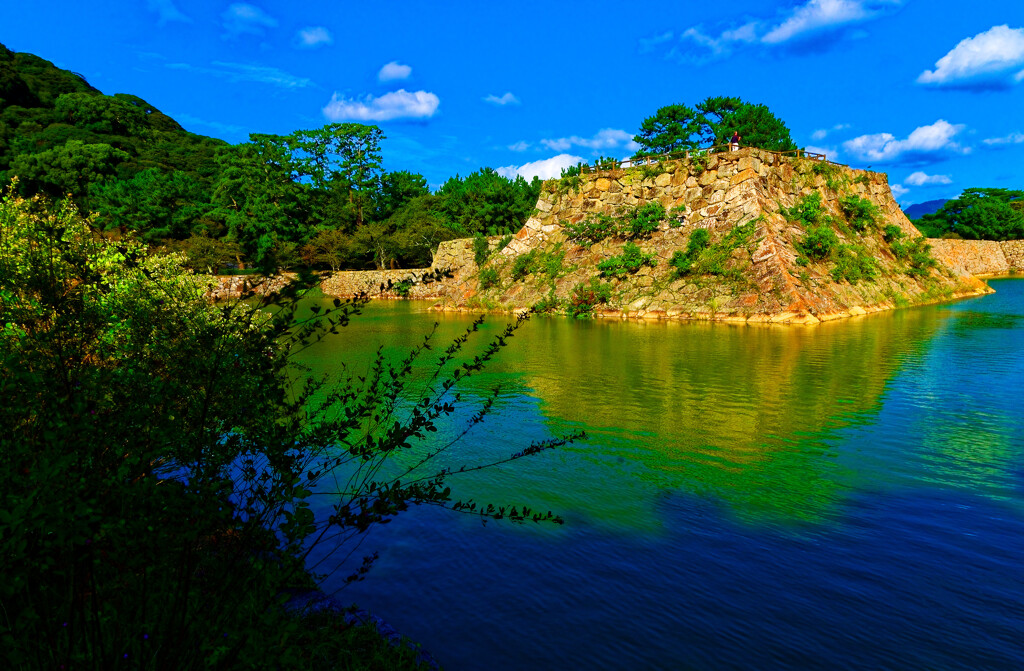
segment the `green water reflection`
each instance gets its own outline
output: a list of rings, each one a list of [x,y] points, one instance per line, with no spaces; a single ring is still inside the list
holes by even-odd
[[[672,492],[685,491],[712,499],[738,518],[761,524],[814,524],[829,519],[851,490],[898,481],[886,456],[849,454],[872,446],[854,446],[844,436],[853,429],[877,423],[892,378],[928,355],[929,342],[950,323],[953,329],[969,328],[947,310],[926,308],[900,311],[809,328],[741,326],[683,323],[585,322],[539,317],[526,324],[485,377],[469,386],[469,397],[495,382],[506,388],[498,413],[470,435],[449,463],[456,465],[516,451],[527,442],[581,427],[590,432],[591,440],[506,468],[452,481],[459,495],[485,501],[526,502],[600,524],[649,533],[658,528],[658,501]],[[420,340],[434,322],[439,320],[437,343],[445,343],[469,324],[470,316],[426,313],[424,304],[411,302],[374,303],[353,325],[303,356],[317,370],[328,370],[342,361],[364,365],[380,346],[392,358]],[[925,414],[896,429],[920,434],[922,459],[939,461],[954,469],[975,469],[977,479],[990,478],[1008,449],[1004,434],[982,418],[961,422],[956,432]],[[975,317],[978,327],[1003,328],[1005,319]],[[492,318],[484,331],[495,333],[504,320]]]

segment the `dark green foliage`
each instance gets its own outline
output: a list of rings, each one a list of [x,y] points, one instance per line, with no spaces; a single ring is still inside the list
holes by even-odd
[[[934,214],[925,215],[914,222],[922,231],[937,237],[951,237],[955,235],[965,239],[1007,240],[1024,239],[1024,191],[998,188],[974,188],[965,190],[959,198],[948,201]]]
[[[651,202],[637,208],[628,218],[625,230],[627,237],[640,238],[649,237],[659,226],[666,217],[666,212],[663,206],[657,202]]]
[[[619,229],[617,220],[609,215],[599,214],[575,223],[567,223],[563,226],[569,239],[581,244],[592,244],[616,235]]]
[[[479,266],[483,265],[486,262],[490,255],[490,249],[488,239],[481,234],[477,233],[473,238],[474,262]]]
[[[753,146],[774,151],[789,151],[797,149],[787,127],[765,105],[747,103],[736,97],[709,97],[693,108],[683,104],[671,105],[659,109],[655,115],[644,120],[634,140],[643,147],[639,155],[663,153],[694,149],[702,145],[721,145],[727,143],[735,132],[739,131],[744,146]]]
[[[660,108],[655,115],[644,120],[634,141],[640,144],[645,154],[660,154],[694,149],[700,145],[703,128],[702,120],[698,112],[685,104],[676,104]]]
[[[434,350],[429,337],[402,361],[375,360],[366,376],[329,380],[308,377],[291,355],[346,324],[364,301],[301,308],[294,298],[316,278],[306,277],[274,298],[276,311],[265,311],[267,299],[215,305],[203,298],[203,282],[181,269],[173,257],[148,256],[140,243],[99,239],[68,202],[49,212],[44,205],[8,196],[0,204],[0,363],[5,373],[0,390],[0,598],[0,663],[4,668],[277,669],[340,668],[379,663],[381,649],[335,620],[327,633],[325,620],[289,613],[282,605],[290,590],[313,588],[318,578],[305,568],[305,554],[326,538],[341,556],[355,550],[365,531],[421,504],[514,521],[561,521],[553,515],[456,499],[446,481],[452,465],[447,448],[429,439],[456,412],[457,384],[479,373],[517,330],[513,323],[474,356],[462,350],[481,324],[477,320],[446,350]],[[337,477],[352,484],[350,488],[320,487],[335,497],[319,518],[309,503],[314,490]],[[565,444],[558,439],[528,445],[501,464]],[[421,387],[419,356],[439,351],[427,364],[437,384]],[[482,401],[474,423],[494,408],[495,396]],[[418,463],[401,481],[386,476]],[[390,462],[399,454],[404,465],[396,471]]]
[[[540,255],[536,249],[516,257],[513,262],[511,270],[511,276],[514,281],[518,281],[535,272],[539,267],[539,259]]]
[[[379,190],[373,194],[374,202],[374,219],[379,220],[387,219],[394,215],[398,210],[411,201],[416,198],[429,195],[426,178],[421,175],[404,171],[382,173],[380,179]]]
[[[166,247],[167,251],[180,252],[185,255],[184,266],[197,273],[214,274],[231,274],[232,264],[236,264],[242,253],[240,246],[230,240],[222,240],[203,235],[194,235],[184,240],[178,241],[170,240]]]
[[[561,242],[551,251],[546,251],[542,253],[540,261],[540,269],[549,279],[554,280],[562,273],[565,255],[565,251],[561,247]]]
[[[805,229],[805,236],[795,244],[797,249],[810,260],[818,261],[828,258],[840,243],[838,237],[832,226],[832,220],[825,212],[820,193],[815,191],[803,197],[791,208],[782,210],[783,214],[791,221],[801,224]]]
[[[937,267],[937,262],[930,254],[931,247],[927,244],[925,236],[921,236],[911,241],[905,239],[901,232],[899,236],[894,235],[890,242],[890,247],[895,257],[907,264],[907,273],[912,276],[921,277],[928,275],[931,269]]]
[[[703,126],[702,137],[707,144],[718,145],[728,143],[734,132],[738,131],[741,136],[743,146],[751,146],[774,151],[791,151],[797,149],[784,122],[773,114],[766,105],[760,104],[748,103],[737,97],[725,97],[720,96],[707,98],[697,106],[697,111],[701,114]]]
[[[827,216],[822,201],[820,193],[816,191],[802,197],[792,208],[786,209],[782,209],[782,213],[788,220],[798,222],[805,227],[814,226],[823,222]]]
[[[537,313],[555,312],[561,309],[563,302],[557,298],[553,288],[545,297],[533,305],[531,309],[532,312]]]
[[[613,277],[620,278],[626,275],[635,273],[645,265],[653,267],[656,263],[652,254],[643,253],[637,244],[633,242],[627,242],[623,248],[623,252],[619,255],[608,258],[598,263],[597,267],[603,277]]]
[[[676,251],[670,261],[674,268],[677,277],[688,275],[709,275],[738,277],[737,271],[727,268],[728,262],[734,251],[748,242],[755,231],[757,220],[752,220],[731,229],[717,244],[711,244],[709,232],[705,229],[696,229],[691,235],[685,252]]]
[[[682,276],[689,273],[695,260],[699,257],[702,252],[710,246],[710,235],[707,229],[699,228],[691,233],[685,252],[681,250],[676,250],[670,260],[670,264],[675,270],[676,276]]]
[[[877,277],[878,271],[878,265],[876,260],[864,247],[857,245],[842,245],[837,248],[833,257],[835,263],[830,273],[834,281],[839,282],[844,280],[852,284],[856,284],[861,280],[871,280]]]
[[[886,242],[891,242],[898,240],[904,236],[904,232],[898,225],[892,224],[885,225],[883,232],[883,237]]]
[[[844,175],[839,167],[828,162],[819,160],[815,162],[812,168],[812,174],[824,176],[825,180],[825,186],[836,192],[848,184],[848,178]]]
[[[463,236],[469,236],[478,232],[487,235],[497,235],[515,233],[531,214],[540,192],[541,182],[538,178],[529,183],[519,175],[513,181],[500,175],[493,169],[485,168],[468,175],[464,180],[457,176],[449,179],[439,190],[439,210],[443,213],[448,225]]]
[[[855,195],[850,195],[840,199],[840,206],[845,217],[850,225],[855,231],[862,232],[868,229],[876,226],[879,214],[877,206],[866,199],[861,198]]]
[[[512,264],[511,273],[512,279],[517,281],[536,273],[542,273],[550,279],[555,279],[561,272],[565,254],[560,245],[551,251],[532,250],[515,258]]]
[[[685,204],[681,204],[672,208],[668,213],[669,224],[671,228],[675,228],[683,225],[687,210],[687,206]]]
[[[496,269],[490,267],[486,267],[481,269],[478,276],[481,288],[485,290],[499,285],[500,281],[500,275]]]
[[[411,290],[414,285],[413,281],[409,279],[403,279],[393,285],[392,290],[399,296],[403,298],[408,298],[410,294]]]
[[[798,249],[811,260],[819,261],[829,257],[839,244],[839,240],[834,230],[826,225],[808,227],[803,238],[797,244]]]
[[[580,244],[594,244],[610,237],[619,237],[628,239],[649,237],[667,217],[664,207],[659,202],[651,202],[635,209],[626,216],[618,218],[604,214],[598,214],[576,223],[563,224],[569,239]]]
[[[611,299],[611,286],[602,282],[597,278],[592,278],[588,283],[579,283],[573,289],[567,308],[569,315],[578,319],[583,319],[591,317],[595,308],[600,305],[608,303]]]
[[[384,135],[378,127],[354,123],[331,124],[286,135],[253,134],[248,141],[235,146],[184,131],[179,124],[139,97],[126,94],[105,96],[81,78],[30,54],[15,54],[0,45],[0,185],[17,175],[20,194],[72,195],[83,212],[97,214],[106,229],[136,233],[151,243],[167,243],[197,234],[240,245],[243,262],[269,270],[299,261],[333,269],[429,265],[439,242],[458,237],[515,233],[527,219],[539,194],[541,181],[509,180],[490,169],[448,180],[435,196],[430,196],[424,176],[405,171],[385,172],[380,153]],[[325,230],[340,231],[328,241],[320,234]]]

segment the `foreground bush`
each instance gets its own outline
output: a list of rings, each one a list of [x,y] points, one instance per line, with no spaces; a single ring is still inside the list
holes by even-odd
[[[205,299],[206,281],[182,268],[180,256],[149,256],[139,243],[101,240],[68,202],[55,208],[7,195],[0,203],[0,476],[0,661],[4,668],[184,669],[201,668],[332,668],[309,657],[313,634],[283,605],[289,590],[314,588],[318,579],[305,566],[306,553],[326,539],[345,554],[367,529],[421,503],[515,520],[560,521],[553,514],[453,500],[447,470],[434,464],[442,451],[426,439],[454,409],[454,387],[486,365],[515,330],[515,323],[478,355],[464,358],[461,351],[478,324],[431,362],[437,384],[413,397],[405,389],[416,360],[430,349],[429,339],[396,367],[378,359],[364,379],[345,379],[334,385],[306,377],[291,363],[291,353],[345,324],[362,304],[358,301],[299,317],[295,285],[279,298],[273,317],[259,301],[214,306]],[[316,519],[307,501],[320,479],[337,475],[342,482],[327,519]],[[554,440],[529,446],[503,462],[537,453],[566,441]],[[417,465],[398,476],[387,462],[400,453]],[[470,423],[479,422],[494,400],[485,401]],[[360,668],[349,660],[337,668]]]

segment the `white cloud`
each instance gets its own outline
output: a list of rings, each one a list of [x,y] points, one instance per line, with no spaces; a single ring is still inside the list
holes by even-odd
[[[762,41],[767,44],[779,44],[810,32],[838,26],[867,18],[871,13],[864,0],[809,0],[806,4],[796,9],[790,17],[763,36]]]
[[[512,165],[498,168],[496,172],[505,177],[511,179],[518,175],[530,181],[535,176],[545,179],[559,178],[562,170],[569,167],[574,166],[583,161],[582,157],[563,153],[551,158],[528,163],[520,166]]]
[[[636,151],[640,146],[633,141],[633,134],[622,130],[606,128],[599,131],[591,138],[584,138],[577,136],[553,139],[542,139],[540,143],[554,151],[564,151],[569,149],[574,145],[591,149],[596,151],[621,147],[631,152]]]
[[[300,44],[305,47],[314,47],[318,45],[328,45],[333,43],[333,38],[328,29],[322,26],[306,27],[298,32],[298,36]]]
[[[740,26],[724,30],[717,35],[704,32],[703,27],[699,25],[689,28],[681,33],[679,41],[691,43],[703,48],[711,58],[728,56],[736,46],[760,44],[770,47],[805,42],[808,38],[839,29],[848,25],[876,18],[885,14],[887,10],[902,4],[906,0],[803,0],[782,19],[758,18],[749,20]],[[671,38],[671,32],[660,36],[639,41],[641,53],[653,50],[655,46]],[[668,53],[669,58],[677,57],[689,60],[702,60],[701,56],[681,53],[686,50],[674,46]],[[847,37],[853,38],[865,36],[861,30],[859,34],[848,33]]]
[[[520,102],[516,96],[510,92],[507,92],[499,97],[492,94],[484,98],[485,101],[496,105],[503,106],[510,104],[520,104]]]
[[[927,175],[926,173],[918,171],[913,173],[904,180],[906,184],[914,186],[920,186],[936,184],[951,184],[953,179],[948,175]]]
[[[1012,29],[1007,25],[999,25],[973,37],[965,39],[935,63],[935,70],[925,70],[917,79],[918,83],[944,85],[973,80],[979,77],[992,77],[1024,65],[1024,28]],[[1018,82],[1024,79],[1024,69],[1013,75],[1013,80]]]
[[[520,141],[516,143],[508,146],[508,150],[509,149],[516,152],[521,152],[526,150],[532,145],[524,141]]]
[[[970,152],[969,148],[963,147],[952,139],[966,126],[959,124],[951,124],[941,119],[931,125],[917,128],[905,140],[898,140],[890,133],[863,135],[843,143],[844,148],[862,160],[885,162],[910,158],[916,160],[926,159],[926,155],[949,151],[966,154]]]
[[[662,34],[648,38],[639,38],[639,47],[640,53],[648,53],[654,50],[659,45],[669,41],[673,38],[673,31],[668,31]]]
[[[158,13],[158,24],[162,26],[167,23],[176,21],[181,22],[191,22],[191,18],[182,13],[175,5],[173,0],[146,0],[147,8],[151,11]]]
[[[411,66],[401,64],[396,61],[392,61],[382,67],[378,74],[378,80],[382,82],[386,81],[401,80],[407,79],[411,74]]]
[[[438,96],[433,93],[424,91],[409,92],[403,89],[391,92],[378,97],[368,95],[361,99],[349,99],[334,93],[331,100],[322,110],[325,117],[332,121],[352,120],[363,121],[384,121],[401,118],[430,118],[435,114],[440,102]]]
[[[910,189],[907,188],[899,184],[892,184],[890,188],[893,194],[897,199],[909,193]]]
[[[984,139],[983,142],[989,146],[996,145],[1019,144],[1024,143],[1024,133],[1014,132],[1006,136],[1002,137]]]
[[[751,22],[734,29],[723,31],[717,38],[703,32],[701,26],[692,27],[683,32],[680,37],[680,41],[690,41],[709,50],[713,56],[721,56],[729,53],[733,44],[738,42],[745,43],[752,43],[757,41],[758,22]]]
[[[217,61],[212,63],[212,67],[195,66],[184,63],[170,63],[165,66],[170,69],[190,71],[224,78],[233,83],[242,82],[253,82],[270,84],[284,88],[304,88],[312,85],[311,79],[294,76],[277,68]]]
[[[274,28],[278,27],[278,21],[257,7],[244,3],[233,3],[222,13],[223,24],[227,37],[237,37],[243,34],[262,35],[266,28]]]
[[[815,131],[812,135],[812,139],[819,141],[823,139],[832,132],[837,132],[851,128],[850,124],[845,124],[841,123],[836,125],[829,129],[820,129]]]

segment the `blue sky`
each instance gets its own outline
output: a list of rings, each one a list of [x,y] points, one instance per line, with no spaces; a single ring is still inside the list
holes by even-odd
[[[1024,0],[737,0],[727,3],[685,1],[652,3],[590,2],[305,2],[193,0],[5,1],[0,41],[13,50],[33,53],[83,75],[105,93],[138,94],[194,132],[240,142],[251,132],[284,133],[337,121],[372,123],[383,128],[385,169],[422,172],[435,187],[451,176],[490,166],[508,174],[556,174],[561,166],[601,155],[626,157],[641,121],[668,103],[695,103],[711,95],[732,95],[767,105],[787,123],[798,145],[823,150],[839,162],[886,171],[901,204],[956,196],[964,187],[1024,187]]]

